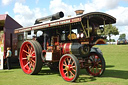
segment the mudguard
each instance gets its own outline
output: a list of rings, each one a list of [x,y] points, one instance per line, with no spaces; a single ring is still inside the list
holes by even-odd
[[[100,53],[103,57],[103,55],[102,51],[98,48],[96,47],[92,47],[90,51],[91,54],[91,52]]]

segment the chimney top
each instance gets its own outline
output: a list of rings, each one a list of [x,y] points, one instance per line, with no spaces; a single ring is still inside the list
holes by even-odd
[[[77,10],[75,11],[76,15],[78,15],[83,14],[84,10]]]

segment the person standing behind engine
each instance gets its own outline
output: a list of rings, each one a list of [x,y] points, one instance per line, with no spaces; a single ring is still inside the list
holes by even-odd
[[[12,56],[11,48],[9,47],[7,47],[7,52],[6,56],[7,60],[7,67],[9,71],[11,67],[11,54]]]

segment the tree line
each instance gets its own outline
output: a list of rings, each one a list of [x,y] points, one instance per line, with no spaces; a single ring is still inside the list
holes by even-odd
[[[111,39],[112,34],[113,35],[117,36],[115,35],[119,35],[119,31],[117,27],[112,25],[113,24],[109,24],[105,26],[104,29],[104,30],[101,34],[102,36],[106,36],[107,37],[108,36],[109,38],[110,39],[105,41],[109,42],[115,42],[115,39]],[[120,34],[119,39],[122,38],[126,38],[126,34],[122,33],[124,34]]]

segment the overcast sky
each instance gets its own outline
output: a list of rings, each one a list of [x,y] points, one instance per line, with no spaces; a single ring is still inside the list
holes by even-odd
[[[75,15],[74,11],[80,9],[85,10],[84,14],[85,13],[98,11],[100,12],[104,12],[109,14],[113,16],[117,19],[117,23],[115,24],[118,29],[119,29],[120,33],[120,34],[125,33],[127,34],[127,40],[128,38],[128,0],[1,0],[0,5],[0,14],[8,14],[13,18],[19,23],[23,26],[28,26],[33,25],[36,18],[41,18],[39,17],[50,15],[57,12],[62,11],[64,12],[65,16],[71,15]],[[115,38],[117,41],[117,38],[120,36],[114,36],[111,38]]]

